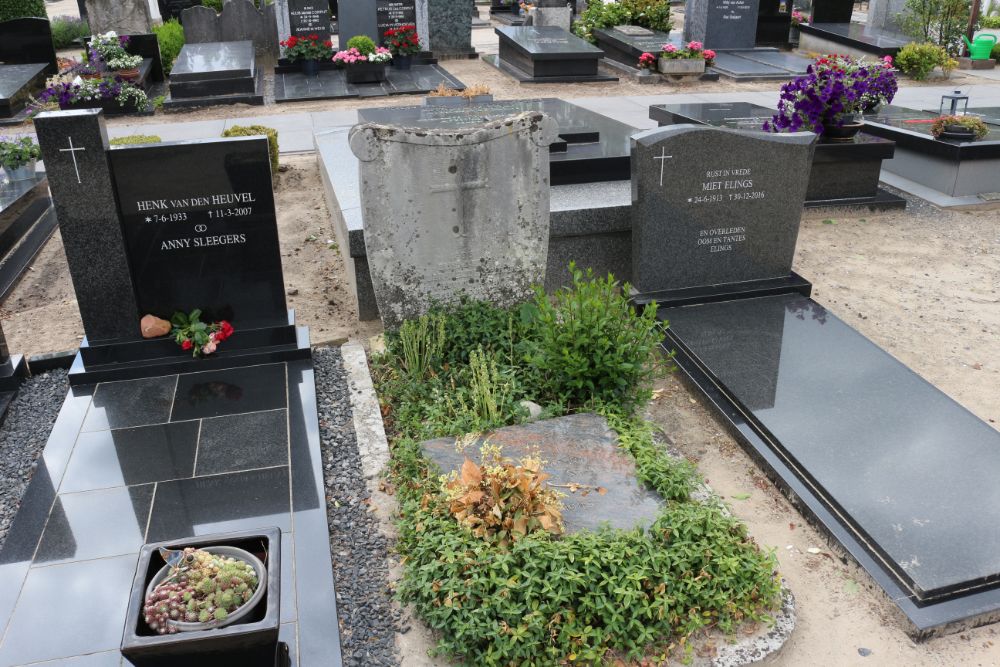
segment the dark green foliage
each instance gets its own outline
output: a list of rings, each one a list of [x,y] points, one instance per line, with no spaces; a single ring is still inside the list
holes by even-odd
[[[672,26],[669,0],[619,0],[615,2],[606,2],[606,0],[592,0],[576,22],[572,25],[573,33],[596,44],[596,39],[592,34],[595,29],[604,29],[618,25],[631,24],[669,33]]]
[[[970,11],[970,2],[966,0],[906,0],[905,10],[900,16],[900,23],[904,32],[918,41],[932,43],[942,47],[951,55],[958,55],[962,47],[961,37],[967,29]]]
[[[996,44],[991,51],[991,58],[996,60],[1000,60],[1000,43]]]
[[[56,49],[64,49],[76,46],[74,40],[91,36],[88,22],[77,17],[67,16],[59,16],[51,19],[50,24],[53,42]]]
[[[47,18],[44,0],[0,0],[0,21],[4,21],[18,18],[29,17],[34,17]]]
[[[624,295],[629,289],[627,283],[622,290],[610,275],[603,279],[595,278],[591,269],[585,273],[571,264],[572,286],[558,290],[551,298],[539,288],[532,308],[522,310],[528,322],[524,346],[526,364],[536,372],[537,394],[570,407],[604,403],[622,406],[626,410],[648,399],[663,336],[654,303],[637,315]]]
[[[272,177],[276,178],[279,166],[279,151],[278,134],[277,130],[269,127],[258,125],[250,126],[234,126],[222,132],[224,137],[259,136],[267,136],[269,147],[269,154],[272,171]]]
[[[374,41],[369,36],[361,35],[352,37],[348,40],[346,49],[355,48],[363,55],[370,55],[375,53],[377,47]]]
[[[223,7],[223,0],[202,0],[201,5],[212,9],[217,12],[221,12]]]
[[[183,28],[177,19],[171,19],[162,24],[153,26],[152,30],[156,34],[163,66],[165,73],[169,74],[176,59],[185,43],[185,37]]]

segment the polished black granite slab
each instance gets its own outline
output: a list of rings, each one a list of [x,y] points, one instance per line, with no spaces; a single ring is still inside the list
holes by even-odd
[[[987,123],[995,125],[1000,125],[1000,107],[975,107],[967,109],[967,114],[980,116]]]
[[[530,111],[541,111],[555,120],[564,143],[563,150],[550,152],[551,181],[553,185],[620,180],[628,180],[630,176],[630,137],[637,129],[561,99],[544,98],[542,99],[507,100],[452,106],[429,105],[402,107],[367,108],[358,110],[358,121],[412,128],[443,129],[468,127]]]
[[[800,32],[808,35],[842,44],[881,57],[887,55],[895,56],[899,49],[911,41],[906,37],[897,33],[881,30],[858,23],[802,23],[799,27]]]
[[[603,50],[606,56],[630,66],[635,67],[640,56],[646,52],[658,54],[664,45],[672,43],[676,46],[681,46],[680,40],[672,39],[669,34],[660,31],[645,29],[634,30],[635,26],[627,32],[615,27],[594,30],[593,34],[597,42],[597,46]]]
[[[49,194],[47,180],[44,173],[37,173],[34,179],[0,184],[0,302],[8,296],[57,227],[57,221]]]
[[[256,69],[253,41],[193,43],[185,44],[178,55],[170,74],[171,82],[183,82],[228,79],[252,79]]]
[[[504,26],[495,28],[499,41],[499,55],[495,58],[485,58],[487,62],[510,74],[523,83],[590,81],[618,80],[614,77],[599,74],[598,63],[604,54],[601,49],[559,27],[553,26]]]
[[[988,136],[975,141],[965,141],[953,139],[935,139],[930,132],[933,121],[940,115],[936,112],[916,110],[894,105],[883,106],[877,113],[865,114],[864,119],[866,133],[893,140],[901,147],[912,149],[923,154],[957,162],[969,160],[989,160],[1000,158],[1000,121],[984,116],[989,128]]]
[[[11,118],[18,115],[30,101],[31,95],[36,95],[44,89],[47,65],[43,63],[33,63],[29,64],[0,64],[0,118]]]
[[[806,207],[853,206],[864,206],[877,210],[903,209],[906,205],[905,199],[882,190],[879,186],[882,161],[892,159],[895,152],[895,141],[862,133],[849,142],[819,142],[816,146],[805,203]],[[649,109],[649,117],[662,125],[693,123],[743,130],[758,131],[775,113],[774,109],[743,102],[729,103],[701,103],[653,105]]]
[[[713,65],[713,69],[730,78],[749,81],[760,80],[786,80],[805,73],[806,69],[813,61],[803,57],[769,48],[761,48],[752,50],[718,51]]]
[[[310,100],[389,96],[411,94],[424,94],[435,90],[442,84],[448,89],[464,90],[466,85],[438,64],[415,64],[407,71],[388,66],[386,82],[357,84],[347,82],[344,69],[324,69],[316,76],[307,76],[298,71],[288,72],[276,72],[274,86],[275,103]]]
[[[278,527],[282,532],[281,640],[289,643],[294,665],[341,665],[336,600],[333,583],[313,371],[310,359],[218,371],[71,387],[0,554],[0,667],[10,667],[33,663],[94,666],[130,666],[118,650],[139,549],[144,543],[221,532]],[[172,406],[185,417],[170,421]]]
[[[858,559],[909,617],[913,636],[925,637],[950,623],[979,623],[1000,611],[1000,535],[990,528],[997,523],[994,480],[1000,472],[1000,434],[814,301],[796,293],[666,309],[660,315],[670,321],[670,343],[678,349],[680,365],[717,406],[755,457],[766,463],[786,490],[802,498],[810,513]]]

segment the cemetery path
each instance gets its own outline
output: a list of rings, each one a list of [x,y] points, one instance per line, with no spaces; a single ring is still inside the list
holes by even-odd
[[[772,664],[778,666],[872,664],[881,667],[911,667],[938,665],[951,667],[996,665],[1000,649],[1000,632],[992,625],[918,644],[913,644],[895,617],[895,607],[872,580],[849,557],[826,542],[787,501],[719,423],[705,400],[682,384],[680,374],[674,374],[657,384],[664,391],[651,407],[652,419],[666,430],[668,442],[696,464],[712,488],[729,503],[735,515],[748,526],[749,532],[763,548],[774,549],[779,562],[779,569],[796,598],[796,630]]]
[[[275,190],[283,268],[289,308],[295,309],[298,323],[310,327],[311,341],[316,345],[351,339],[365,340],[382,330],[379,322],[359,322],[352,298],[348,294],[345,267],[339,251],[332,247],[333,232],[315,158],[311,155],[282,156],[282,163],[287,169],[280,173]],[[26,355],[76,349],[84,333],[58,230],[36,258],[30,270],[4,303],[0,315],[10,348]]]

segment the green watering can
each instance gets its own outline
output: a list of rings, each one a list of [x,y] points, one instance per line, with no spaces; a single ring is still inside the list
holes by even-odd
[[[991,52],[997,41],[996,35],[984,33],[977,36],[974,42],[970,42],[967,36],[963,35],[963,39],[969,51],[971,60],[985,60],[991,58]]]

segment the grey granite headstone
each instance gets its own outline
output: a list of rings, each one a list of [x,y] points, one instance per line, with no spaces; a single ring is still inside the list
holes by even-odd
[[[425,50],[432,51],[437,57],[465,57],[475,55],[476,51],[472,45],[472,20],[473,4],[468,0],[417,0],[416,10],[418,32]]]
[[[662,508],[662,499],[637,479],[634,460],[619,448],[617,435],[602,417],[588,412],[498,429],[468,444],[460,452],[454,438],[443,438],[422,442],[422,451],[445,473],[460,469],[466,458],[481,463],[480,449],[484,441],[500,446],[503,458],[516,462],[537,452],[545,464],[542,471],[553,476],[547,481],[563,493],[563,516],[566,534],[582,530],[595,530],[604,525],[623,530],[652,525]]]
[[[85,332],[90,343],[139,337],[139,313],[121,226],[107,151],[109,146],[102,111],[90,109],[40,113],[34,123],[47,173],[52,198]]]
[[[409,129],[368,123],[351,129],[350,147],[359,160],[366,251],[379,312],[386,328],[397,328],[403,320],[421,315],[434,301],[449,302],[462,293],[501,305],[512,305],[530,296],[532,285],[543,283],[549,233],[549,147],[558,137],[556,121],[536,111],[473,127],[448,130]]]
[[[778,278],[790,275],[814,149],[814,133],[774,134],[687,125],[677,125],[642,132],[632,137],[632,202],[633,285],[641,293]]]
[[[147,0],[86,0],[86,7],[91,34],[97,34],[115,30],[119,35],[142,34],[150,32],[151,19]]]
[[[572,20],[572,9],[566,6],[548,7],[544,7],[540,6],[531,13],[532,19],[531,25],[538,26],[552,26],[561,28],[567,31],[570,31]]]
[[[686,0],[684,20],[684,41],[701,41],[706,48],[718,50],[735,49],[746,49],[755,47],[759,7],[758,0]]]
[[[366,35],[379,42],[379,38],[376,19],[375,0],[350,0],[339,5],[338,26],[341,49],[346,45],[347,40],[356,35]]]
[[[186,44],[214,43],[223,41],[219,16],[214,9],[200,5],[184,9],[181,13],[181,19],[183,23],[185,40]]]
[[[330,38],[331,32],[330,9],[328,0],[277,0],[275,12],[276,14],[279,40],[283,41],[291,35],[302,37],[314,34],[318,35],[322,41]],[[344,5],[365,4],[367,0],[355,0]],[[344,37],[344,43],[353,34]]]
[[[266,5],[258,10],[251,0],[227,0],[219,17],[220,39],[215,41],[229,42],[252,41],[256,53],[267,53],[275,57],[278,53],[278,44],[274,37],[277,29],[275,5]],[[327,38],[330,30],[327,28]]]
[[[386,31],[408,25],[416,25],[416,0],[376,0],[376,19],[378,34],[383,38]]]
[[[900,19],[906,8],[906,0],[870,0],[867,15],[867,25],[871,28],[888,31],[901,32]]]

